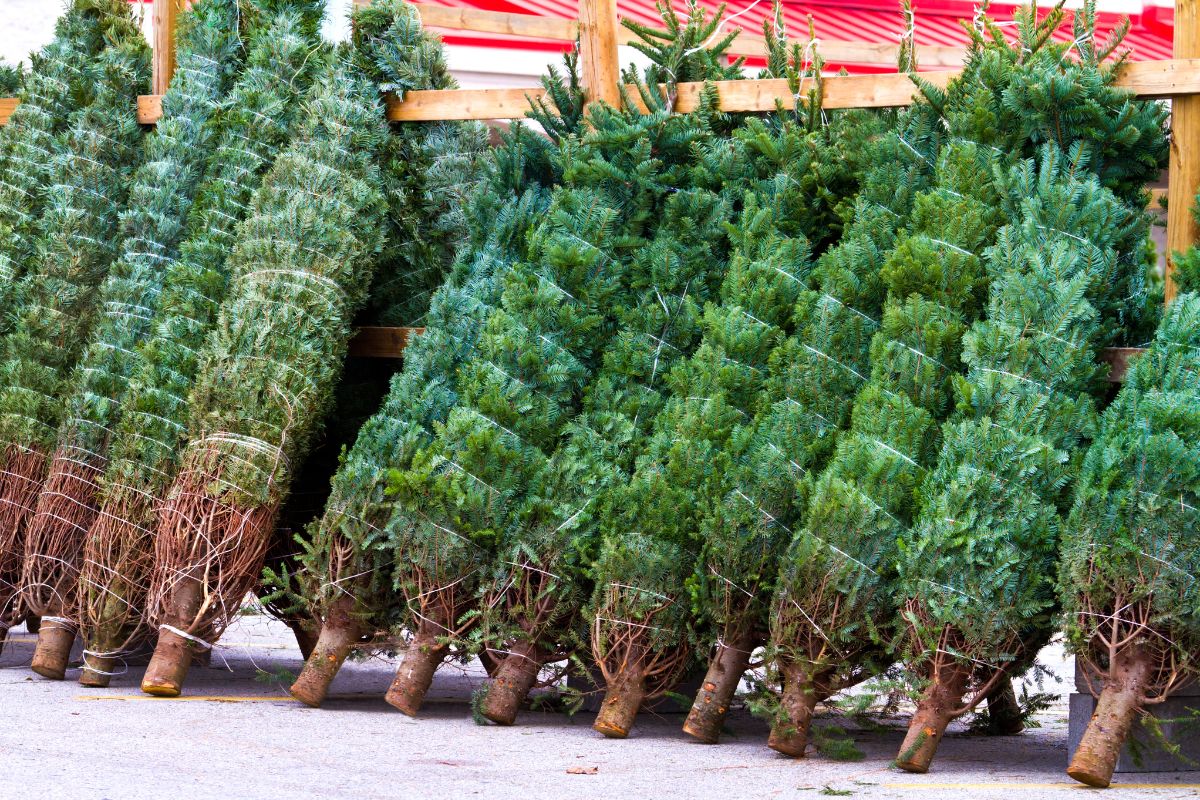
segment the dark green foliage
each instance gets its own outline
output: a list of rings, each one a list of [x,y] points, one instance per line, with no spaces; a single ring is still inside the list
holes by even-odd
[[[93,103],[75,114],[50,169],[60,179],[37,226],[37,244],[29,271],[16,288],[20,303],[12,331],[4,340],[0,384],[0,441],[45,451],[52,449],[62,412],[61,393],[68,372],[82,348],[81,338],[95,319],[94,290],[118,252],[118,210],[123,207],[142,132],[135,118],[136,95],[145,91],[149,75],[148,51],[141,34],[129,19],[126,40],[103,51],[87,68],[95,91]]]
[[[136,33],[124,0],[74,0],[55,25],[55,38],[40,51],[31,55],[29,72],[24,81],[0,91],[0,95],[16,94],[20,102],[7,124],[0,129],[0,333],[8,332],[16,320],[16,282],[30,267],[37,256],[37,223],[51,196],[46,188],[62,179],[60,153],[64,146],[63,133],[72,114],[97,98],[95,59],[109,41],[131,40]],[[20,73],[6,70],[2,72],[7,82]]]
[[[1010,221],[985,257],[993,281],[985,320],[975,324],[963,341],[967,377],[957,380],[958,414],[943,427],[943,448],[922,492],[920,514],[900,545],[900,596],[909,598],[903,616],[913,661],[963,658],[965,667],[986,677],[988,668],[1016,667],[1048,635],[1055,609],[1054,578],[1060,515],[1079,464],[1074,452],[1095,430],[1095,404],[1088,391],[1099,388],[1096,357],[1102,326],[1098,312],[1118,289],[1112,277],[1124,256],[1140,247],[1146,223],[1143,213],[1132,211],[1088,173],[1084,148],[1076,147],[1069,158],[1047,145],[1040,168],[1029,160],[1013,168],[1004,185],[1004,208]]]
[[[0,62],[0,97],[14,97],[21,91],[25,76],[25,71],[23,65],[19,63],[15,65]]]
[[[1123,650],[1137,648],[1152,660],[1151,680],[1144,690],[1146,698],[1161,697],[1196,673],[1196,655],[1200,650],[1200,602],[1195,577],[1200,570],[1200,550],[1195,539],[1200,531],[1200,295],[1183,294],[1169,307],[1149,351],[1136,360],[1127,375],[1126,383],[1103,417],[1098,436],[1088,452],[1075,491],[1074,505],[1064,527],[1059,589],[1066,614],[1069,647],[1101,675]]]
[[[202,0],[180,19],[176,70],[163,100],[163,114],[153,134],[147,138],[141,164],[131,181],[128,205],[121,218],[121,251],[98,292],[95,329],[82,325],[75,335],[91,338],[73,374],[57,447],[67,457],[82,460],[103,469],[120,405],[138,362],[134,351],[148,331],[159,304],[164,279],[186,233],[187,216],[216,136],[216,128],[209,124],[244,58],[239,25],[243,4],[238,0]]]

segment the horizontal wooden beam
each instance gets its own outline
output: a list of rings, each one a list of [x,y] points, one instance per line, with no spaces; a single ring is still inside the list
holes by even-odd
[[[546,92],[539,88],[498,88],[467,90],[433,90],[409,92],[403,101],[389,100],[387,114],[391,121],[477,120],[522,118],[532,98],[545,98]],[[907,74],[825,77],[825,109],[894,107],[910,105],[916,90]],[[1200,59],[1175,59],[1128,63],[1116,83],[1144,99],[1163,99],[1200,94]],[[759,112],[773,110],[777,101],[788,104],[792,98],[784,79],[765,79],[715,82],[722,110],[733,112]],[[161,95],[143,95],[138,98],[138,120],[144,124],[154,124],[161,116]],[[683,83],[678,86],[677,111],[684,112],[694,110],[703,87],[701,83]],[[943,88],[959,72],[946,70],[919,73],[922,78]],[[0,124],[4,123],[18,101],[14,98],[0,98]]]
[[[424,332],[424,327],[361,327],[350,341],[348,354],[353,357],[372,358],[400,358],[411,338]]]
[[[572,41],[578,36],[579,25],[577,20],[516,13],[494,12],[468,8],[454,8],[422,4],[418,8],[425,25],[437,28],[507,35],[516,37]],[[894,44],[822,39],[818,43],[818,51],[826,61],[838,64],[872,64],[897,65],[900,46]],[[945,46],[920,46],[918,50],[918,62],[925,67],[959,67],[964,63],[967,52],[965,48]],[[767,44],[762,36],[742,31],[727,51],[734,56],[763,57],[767,56]],[[618,31],[618,44],[628,45],[641,39],[634,32],[622,26]]]

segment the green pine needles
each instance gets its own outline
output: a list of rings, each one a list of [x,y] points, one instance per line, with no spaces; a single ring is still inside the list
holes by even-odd
[[[136,119],[136,95],[145,90],[149,77],[148,48],[126,7],[111,24],[115,42],[85,67],[94,96],[90,104],[73,115],[69,127],[61,133],[48,174],[58,176],[55,188],[37,225],[35,256],[16,290],[20,300],[12,330],[0,343],[0,520],[0,607],[7,622],[14,617],[13,596],[17,589],[25,550],[25,530],[46,473],[47,460],[62,409],[63,380],[79,352],[80,330],[86,330],[94,317],[93,291],[117,253],[118,212],[123,206],[142,134]]]
[[[1148,351],[1134,363],[1118,396],[1104,414],[1098,436],[1088,452],[1076,488],[1073,508],[1064,528],[1059,589],[1066,612],[1068,644],[1080,660],[1099,704],[1067,772],[1074,778],[1092,786],[1107,786],[1127,737],[1141,710],[1167,699],[1176,688],[1197,676],[1196,654],[1200,651],[1200,594],[1194,577],[1200,570],[1200,551],[1195,540],[1200,529],[1200,295],[1184,293],[1171,305]]]
[[[153,554],[154,505],[169,486],[188,420],[188,400],[205,340],[216,318],[228,284],[227,256],[236,239],[236,228],[263,176],[288,139],[302,107],[302,96],[320,59],[314,15],[286,11],[265,22],[251,41],[245,68],[229,92],[218,114],[208,124],[215,126],[213,152],[197,188],[177,257],[167,263],[157,312],[150,327],[152,335],[137,346],[137,364],[111,437],[111,459],[99,485],[99,510],[86,538],[81,576],[80,626],[88,649],[85,678],[93,682],[105,679],[117,657],[140,631]]]
[[[208,124],[244,56],[238,30],[242,3],[237,0],[202,0],[181,17],[176,71],[163,98],[163,116],[154,132],[145,138],[140,163],[129,184],[127,205],[121,215],[119,255],[105,272],[77,285],[84,293],[57,378],[53,414],[42,420],[48,425],[58,423],[55,436],[32,439],[28,445],[54,456],[30,523],[26,540],[25,601],[37,613],[70,619],[75,625],[79,560],[86,531],[94,520],[96,484],[105,467],[117,410],[128,385],[138,341],[143,338],[153,318],[167,265],[176,253],[190,204],[212,142],[213,129]]]
[[[1005,213],[1010,220],[985,258],[993,279],[985,320],[975,324],[962,343],[967,376],[957,381],[958,415],[944,426],[942,450],[922,492],[922,505],[911,532],[902,539],[898,566],[910,668],[927,686],[898,761],[903,768],[925,771],[949,720],[973,707],[1000,681],[1026,666],[1053,630],[1055,606],[1054,578],[1063,496],[1079,466],[1073,451],[1093,433],[1096,405],[1089,393],[1098,388],[1097,346],[1102,333],[1101,308],[1121,286],[1114,278],[1125,255],[1140,248],[1147,227],[1144,213],[1132,211],[1088,172],[1084,146],[1075,147],[1069,156],[1047,144],[1039,168],[1031,159],[1013,168],[1002,190]]]
[[[74,0],[55,25],[55,39],[31,57],[30,70],[22,83],[20,70],[4,70],[7,81],[18,80],[0,93],[17,95],[20,102],[0,134],[0,310],[0,335],[9,331],[16,320],[16,283],[36,256],[37,222],[48,201],[47,187],[60,179],[55,169],[64,131],[73,113],[96,99],[95,71],[91,63],[110,41],[129,39],[133,23],[123,0]]]

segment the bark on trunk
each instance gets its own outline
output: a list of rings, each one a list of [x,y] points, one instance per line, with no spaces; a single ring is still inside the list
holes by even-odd
[[[712,744],[718,743],[725,719],[742,677],[748,668],[752,650],[757,643],[752,635],[747,634],[737,638],[728,644],[723,641],[718,643],[702,684],[683,726],[683,731],[703,743]]]
[[[386,701],[406,715],[415,717],[421,708],[426,694],[432,683],[436,670],[441,664],[448,652],[448,647],[438,642],[436,636],[425,633],[418,633],[410,643],[404,654],[400,667],[385,697]]]
[[[1021,733],[1025,727],[1020,706],[1016,696],[1011,677],[1006,675],[998,680],[997,685],[987,697],[988,723],[987,735],[1007,736]]]
[[[805,752],[816,705],[823,697],[813,676],[803,666],[793,663],[784,663],[779,666],[782,680],[781,693],[781,708],[784,718],[776,721],[772,727],[768,742],[770,748],[782,754],[795,758],[802,758]]]
[[[63,681],[76,635],[76,630],[74,626],[56,621],[40,629],[31,665],[32,671],[45,678]]]
[[[538,675],[546,657],[545,652],[533,643],[522,641],[513,644],[509,655],[500,661],[489,683],[481,711],[484,717],[498,725],[513,725],[521,708],[537,681]]]
[[[294,698],[311,707],[319,707],[326,698],[331,683],[347,657],[363,634],[363,626],[359,619],[353,615],[353,599],[341,598],[331,607],[314,648],[307,658],[302,672],[289,691]]]
[[[1098,700],[1096,708],[1077,750],[1067,770],[1070,777],[1091,787],[1105,788],[1109,786],[1118,759],[1132,725],[1143,706],[1147,685],[1153,675],[1153,663],[1140,646],[1130,645],[1118,653],[1105,676],[1105,685]]]
[[[971,676],[971,669],[955,661],[951,661],[936,668],[932,683],[923,696],[912,719],[896,762],[897,767],[910,772],[923,773],[927,772],[946,729],[955,716],[954,712],[960,707]]]
[[[3,655],[4,647],[9,629],[7,626],[0,624],[0,655]]]
[[[595,730],[610,738],[626,738],[635,723],[636,717],[646,696],[646,681],[641,671],[633,667],[628,667],[609,678],[604,699],[593,726]]]
[[[117,665],[116,659],[96,656],[85,652],[83,668],[78,682],[83,686],[98,688],[105,688],[109,686],[111,677]]]
[[[153,696],[174,697],[179,696],[193,658],[200,648],[189,640],[165,628],[160,628],[156,647],[141,684],[142,691]],[[171,613],[169,617],[169,623],[184,630],[195,618],[202,603],[202,589],[199,581],[191,576],[178,581],[170,601]]]

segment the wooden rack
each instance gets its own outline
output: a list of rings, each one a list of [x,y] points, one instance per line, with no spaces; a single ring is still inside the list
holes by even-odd
[[[1172,128],[1168,196],[1166,302],[1176,296],[1170,253],[1183,252],[1200,240],[1200,229],[1190,213],[1200,178],[1200,0],[1175,0],[1174,59],[1127,63],[1117,83],[1142,98],[1172,100]],[[632,41],[631,33],[618,24],[616,0],[579,0],[579,20],[418,5],[424,23],[431,27],[565,41],[579,39],[581,79],[589,101],[620,102],[618,45]],[[495,88],[468,90],[414,91],[387,102],[387,118],[393,121],[522,119],[533,98],[545,98],[545,90],[529,88]],[[916,87],[904,73],[856,76],[832,76],[825,79],[824,106],[831,109],[897,107],[911,104]],[[161,118],[161,98],[174,70],[174,35],[176,18],[185,0],[154,0],[153,94],[138,98],[138,119],[149,125]],[[777,102],[790,103],[794,97],[784,80],[743,80],[716,82],[722,111],[759,112],[775,110]],[[396,358],[419,328],[362,328],[350,347],[352,356]],[[822,54],[830,60],[860,63],[895,63],[897,47],[891,45],[844,41],[821,41]],[[966,51],[950,47],[920,47],[918,63],[940,67],[960,66]],[[1112,366],[1111,380],[1122,380],[1129,357],[1141,352],[1135,348],[1112,348],[1102,355]],[[734,55],[763,56],[767,50],[763,38],[743,33],[731,49]],[[683,113],[695,109],[703,84],[685,83],[678,86],[676,109]],[[953,68],[920,73],[923,78],[943,88],[957,73]],[[0,125],[5,122],[18,102],[13,98],[0,98]]]

